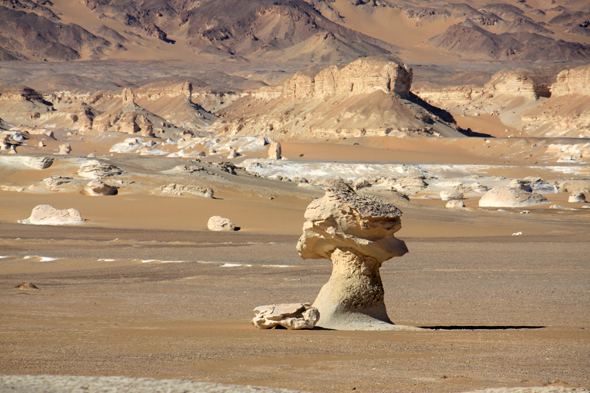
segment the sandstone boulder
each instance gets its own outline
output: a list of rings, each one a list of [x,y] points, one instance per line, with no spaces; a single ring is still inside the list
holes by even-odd
[[[32,211],[32,213],[27,222],[36,225],[69,225],[82,223],[84,220],[78,210],[72,208],[68,209],[57,209],[49,205],[45,204],[36,206]]]
[[[219,216],[212,216],[208,221],[207,227],[211,231],[235,231],[239,230],[239,227],[236,227],[234,223],[230,219]]]
[[[384,291],[379,271],[382,263],[390,258],[404,255],[407,251],[405,243],[393,236],[401,227],[401,211],[396,207],[372,197],[360,196],[350,188],[342,188],[335,190],[327,190],[324,197],[315,200],[306,208],[303,234],[298,241],[297,249],[302,259],[318,259],[323,258],[331,260],[333,265],[332,275],[329,280],[322,288],[313,305],[319,310],[321,318],[318,325],[325,328],[345,330],[390,330],[396,328],[388,317],[384,301]]]
[[[282,153],[281,144],[278,142],[274,142],[274,141],[270,143],[268,151],[268,157],[269,159],[280,160],[282,157]]]
[[[465,205],[463,201],[454,199],[453,200],[449,200],[447,204],[446,203],[446,208],[451,209],[464,209],[465,207]]]
[[[580,191],[574,191],[569,195],[568,202],[571,203],[586,203],[586,199],[585,194]]]
[[[109,196],[118,194],[118,187],[111,186],[106,184],[98,179],[91,180],[85,187],[84,191],[87,195],[94,196]]]
[[[308,303],[293,303],[291,304],[275,304],[256,307],[253,311],[254,317],[252,320],[253,325],[260,329],[267,329],[281,326],[291,330],[308,329],[312,329],[316,324],[320,316],[319,311]]]
[[[536,192],[532,192],[530,187],[518,181],[514,181],[507,186],[498,186],[493,188],[481,197],[479,204],[480,207],[523,207],[546,203],[549,201],[542,195]]]

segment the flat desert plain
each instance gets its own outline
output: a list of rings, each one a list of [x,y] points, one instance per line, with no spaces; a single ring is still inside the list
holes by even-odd
[[[563,209],[549,209],[547,204],[529,207],[529,214],[520,214],[525,208],[478,209],[477,198],[466,198],[466,210],[445,209],[445,200],[417,197],[397,204],[403,212],[401,229],[396,235],[409,247],[409,254],[385,262],[381,270],[389,316],[397,324],[423,327],[422,331],[257,330],[250,323],[254,306],[276,303],[312,302],[331,273],[329,260],[302,260],[294,247],[301,232],[306,206],[324,191],[241,173],[233,174],[203,176],[215,183],[215,198],[157,195],[138,188],[121,189],[117,196],[89,197],[77,192],[1,192],[0,253],[1,364],[3,374],[151,377],[286,388],[314,392],[464,392],[489,388],[589,386],[590,321],[589,210],[567,203],[567,193],[546,194],[551,203],[561,204]],[[171,159],[120,155],[107,160],[125,170],[122,181],[159,185],[164,168],[178,164]],[[42,203],[78,209],[87,221],[75,226],[27,225],[17,222],[28,217],[33,207]],[[374,141],[361,145],[286,143],[284,150],[296,163],[300,153],[309,157],[320,149],[342,164],[349,148],[370,149]],[[4,182],[32,184],[56,171],[68,174],[71,157],[57,158],[53,166],[44,170],[20,170],[17,175],[4,167]],[[207,232],[206,221],[212,214],[231,218],[242,229],[237,232]],[[531,168],[497,166],[495,170],[522,177],[530,173]],[[469,157],[460,157],[449,142],[439,143],[460,161],[469,161]],[[412,154],[410,145],[403,154],[410,160],[424,157],[422,152]],[[32,282],[39,290],[17,290],[15,285]],[[441,162],[446,151],[438,149]]]

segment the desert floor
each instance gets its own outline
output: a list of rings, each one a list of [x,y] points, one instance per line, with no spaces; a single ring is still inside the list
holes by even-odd
[[[396,324],[424,327],[424,331],[393,331],[389,332],[256,330],[250,323],[253,307],[269,303],[312,302],[331,272],[328,260],[302,260],[295,249],[306,205],[323,192],[288,183],[250,176],[214,175],[190,180],[213,184],[216,198],[162,196],[148,191],[176,178],[161,171],[178,164],[175,159],[105,155],[106,159],[127,171],[124,179],[138,185],[111,197],[89,197],[77,192],[26,192],[0,191],[0,373],[178,378],[209,382],[289,388],[315,392],[463,392],[486,388],[556,385],[577,387],[590,385],[590,220],[590,211],[567,203],[567,193],[548,194],[548,200],[565,208],[549,209],[547,204],[529,208],[531,214],[519,214],[522,209],[479,209],[475,198],[466,199],[467,211],[448,210],[440,199],[415,197],[402,205],[402,229],[395,235],[406,242],[410,253],[386,262],[381,269],[389,315]],[[292,161],[300,157],[345,161],[350,156],[379,160],[396,158],[416,163],[427,154],[432,163],[477,163],[477,140],[458,147],[454,142],[405,140],[391,146],[370,140],[364,145],[285,143],[284,151]],[[40,203],[80,210],[88,221],[78,226],[39,226],[19,224]],[[75,173],[76,166],[57,156],[55,165],[41,172],[4,166],[0,174],[4,184],[28,186],[50,175]],[[493,167],[507,177],[547,174],[551,171],[515,160],[517,166]],[[207,218],[216,214],[232,218],[242,229],[238,232],[207,232]],[[15,285],[31,281],[39,290],[16,290]],[[492,165],[503,161],[490,156],[479,159]]]

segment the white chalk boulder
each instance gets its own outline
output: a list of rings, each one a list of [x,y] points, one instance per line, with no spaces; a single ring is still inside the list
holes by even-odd
[[[207,227],[211,231],[236,231],[240,229],[228,218],[226,218],[219,216],[212,216],[208,221]]]
[[[446,207],[448,209],[465,209],[466,206],[465,205],[463,201],[454,199],[447,202]]]
[[[45,204],[36,206],[32,211],[32,214],[26,222],[30,224],[39,225],[70,225],[82,223],[84,220],[78,210],[72,208],[68,209],[57,209],[49,205]]]
[[[586,203],[586,199],[585,194],[580,191],[574,191],[569,195],[568,202],[571,203]]]
[[[98,179],[94,179],[85,185],[84,191],[87,195],[94,196],[109,196],[118,194],[118,187],[111,186],[106,184]]]
[[[517,180],[513,180],[508,186],[498,186],[493,188],[485,194],[482,197],[479,202],[479,207],[523,207],[547,203],[549,202],[544,196],[536,192],[532,192],[530,187]]]

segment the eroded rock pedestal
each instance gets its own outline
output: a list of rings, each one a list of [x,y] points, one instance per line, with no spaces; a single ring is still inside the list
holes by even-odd
[[[384,300],[384,290],[379,270],[383,262],[393,257],[404,255],[407,251],[405,243],[393,236],[401,227],[401,211],[396,207],[372,197],[359,196],[352,189],[343,187],[336,190],[328,190],[322,198],[315,200],[307,207],[302,235],[297,245],[300,256],[305,259],[330,259],[333,264],[332,274],[329,280],[322,288],[313,305],[320,312],[320,319],[317,325],[324,328],[343,330],[391,330],[408,328],[394,325],[388,317]]]

